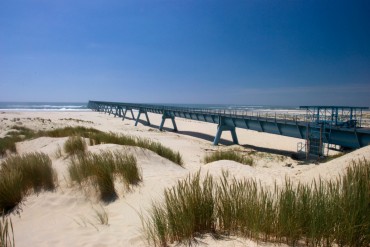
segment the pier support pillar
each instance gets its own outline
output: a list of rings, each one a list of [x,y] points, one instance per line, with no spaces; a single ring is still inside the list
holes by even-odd
[[[131,108],[125,108],[124,115],[123,113],[122,122],[124,120],[127,113],[127,111],[131,111],[131,114],[134,121],[135,119],[133,112]]]
[[[115,110],[114,117],[118,116],[121,117],[122,115],[121,110],[122,112],[122,108],[118,106],[117,106]]]
[[[238,139],[236,133],[235,127],[233,126],[226,125],[223,118],[220,118],[219,124],[218,126],[216,135],[214,140],[213,145],[218,145],[219,142],[223,131],[230,131],[232,136],[233,142],[235,144],[239,144]]]
[[[150,121],[146,111],[139,109],[139,111],[138,115],[136,119],[135,126],[137,126],[138,122],[138,121],[140,118],[141,113],[144,113],[146,117],[147,121],[148,124],[146,125],[150,125]]]
[[[166,119],[170,118],[172,120],[173,128],[174,126],[174,131],[176,132],[178,131],[177,126],[175,120],[175,116],[165,111],[162,116],[162,119],[159,129],[161,132],[163,129],[164,123]]]

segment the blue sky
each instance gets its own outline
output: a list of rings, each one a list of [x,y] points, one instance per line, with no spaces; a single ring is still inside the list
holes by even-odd
[[[259,0],[239,1],[171,0],[165,1],[149,0],[115,1],[41,0],[13,1],[0,0],[0,101],[71,101],[84,102],[90,99],[114,101],[155,103],[204,103],[266,105],[351,105],[370,106],[370,1],[339,1]]]

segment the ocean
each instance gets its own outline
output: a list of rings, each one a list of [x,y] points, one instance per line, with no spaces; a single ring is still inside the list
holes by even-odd
[[[0,111],[90,111],[87,107],[87,102],[81,103],[80,101],[79,103],[73,102],[64,103],[58,102],[0,102]]]
[[[87,102],[29,102],[0,102],[0,111],[67,111],[91,111],[87,107]],[[249,105],[223,104],[155,104],[158,105],[162,105],[182,107],[188,108],[217,109],[237,110],[258,111],[264,112],[267,111],[287,111],[298,110],[300,107],[292,106],[271,106]]]

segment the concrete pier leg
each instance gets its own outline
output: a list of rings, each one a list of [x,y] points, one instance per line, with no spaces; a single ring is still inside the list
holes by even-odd
[[[126,120],[125,119],[126,113],[127,113],[127,109],[125,109],[124,113],[123,111],[122,121]]]
[[[164,123],[166,118],[162,117],[162,119],[161,123],[159,127],[159,130],[162,131],[163,129]]]
[[[147,113],[146,111],[145,114],[147,121],[148,125],[150,125],[150,121]]]
[[[140,119],[141,112],[140,109],[138,115],[136,119],[135,126],[137,126],[138,122],[139,118]]]
[[[146,117],[148,125],[150,125],[150,121],[146,111],[139,110],[139,111],[138,115],[136,119],[135,126],[137,126],[139,118],[140,118],[141,113],[144,113]]]
[[[135,120],[135,115],[134,117],[133,111],[134,110],[130,109],[133,120]]]
[[[173,116],[172,116],[166,112],[164,113],[163,114],[162,119],[159,129],[161,132],[163,129],[163,127],[166,119],[170,118],[171,119],[173,124],[174,130],[176,132],[178,131],[177,126],[175,121],[175,117]]]
[[[175,121],[175,117],[172,117],[171,119],[174,127],[174,131],[177,132],[178,131],[177,126]]]
[[[236,134],[235,127],[228,126],[224,125],[219,125],[217,131],[213,144],[214,145],[218,145],[221,136],[223,131],[230,131],[232,136],[233,142],[235,144],[239,144],[238,141],[237,135]]]
[[[232,137],[233,141],[233,143],[238,145],[239,144],[238,139],[236,134],[236,130],[235,127],[230,130],[231,132]]]
[[[133,113],[132,109],[128,108],[125,108],[123,115],[122,121],[126,119],[125,118],[128,110],[129,112],[130,110],[132,117],[132,119],[135,120],[135,117]]]

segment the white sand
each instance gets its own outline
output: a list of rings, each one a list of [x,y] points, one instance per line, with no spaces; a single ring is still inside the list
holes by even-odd
[[[133,120],[116,118],[111,115],[94,112],[0,112],[0,137],[4,137],[11,127],[16,124],[39,130],[45,130],[67,126],[81,126],[92,127],[102,130],[149,138],[181,152],[185,163],[184,169],[148,150],[134,147],[126,147],[110,144],[99,145],[89,147],[89,151],[96,152],[103,150],[124,150],[135,155],[143,174],[143,183],[129,192],[119,191],[119,199],[112,203],[105,205],[100,204],[97,200],[75,187],[70,187],[67,174],[68,160],[65,155],[58,159],[55,154],[58,147],[62,147],[67,138],[52,138],[44,137],[19,143],[16,146],[19,153],[44,152],[52,158],[54,168],[58,171],[59,185],[55,192],[45,192],[27,197],[21,208],[19,215],[12,215],[16,246],[147,246],[141,229],[140,212],[145,214],[150,207],[152,201],[160,201],[164,190],[189,174],[202,169],[202,174],[208,173],[219,176],[223,170],[228,170],[230,174],[239,178],[254,178],[266,185],[281,184],[287,176],[294,181],[309,182],[320,177],[330,179],[342,173],[353,159],[365,158],[370,159],[370,147],[363,148],[326,163],[318,165],[312,164],[300,165],[289,157],[273,153],[288,154],[296,151],[297,143],[303,141],[298,139],[245,130],[236,129],[241,146],[231,145],[231,135],[226,132],[222,135],[223,140],[221,145],[216,147],[212,145],[217,125],[176,118],[179,133],[169,131],[172,126],[171,120],[165,123],[166,131],[160,132],[157,128],[161,120],[161,115],[149,114],[150,121],[154,126],[150,127],[140,124],[135,128]],[[204,165],[201,161],[205,154],[214,150],[236,148],[246,152],[254,150],[263,150],[254,153],[255,166],[251,167],[230,161],[219,161]],[[200,241],[211,246],[257,246],[256,242],[244,239],[213,240],[209,235]],[[99,224],[94,209],[100,211],[102,207],[109,215],[109,226]],[[277,246],[272,244],[258,243],[259,246]]]

